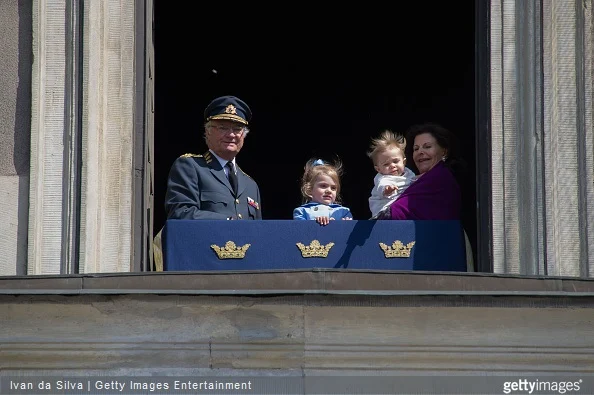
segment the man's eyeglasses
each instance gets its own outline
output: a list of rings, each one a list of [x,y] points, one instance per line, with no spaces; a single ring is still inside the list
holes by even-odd
[[[244,131],[244,127],[238,126],[231,126],[233,127],[228,126],[214,125],[210,125],[211,128],[213,128],[222,134],[233,133],[238,136],[242,135]]]

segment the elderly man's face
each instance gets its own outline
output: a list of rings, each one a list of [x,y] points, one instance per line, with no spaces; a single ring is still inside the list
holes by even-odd
[[[205,132],[205,139],[208,147],[215,153],[224,159],[231,160],[237,155],[243,146],[245,135],[244,124],[226,120],[212,120],[207,124]]]

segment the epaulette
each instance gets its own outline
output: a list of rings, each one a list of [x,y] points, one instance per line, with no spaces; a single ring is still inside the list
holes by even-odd
[[[189,153],[187,153],[180,156],[181,157],[185,158],[190,157],[201,157],[204,155]]]

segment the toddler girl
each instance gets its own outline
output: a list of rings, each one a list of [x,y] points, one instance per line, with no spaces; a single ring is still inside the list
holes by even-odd
[[[345,220],[351,220],[353,219],[349,208],[345,207],[340,204],[340,177],[342,174],[342,165],[338,160],[333,164],[325,162],[320,159],[311,159],[306,163],[301,182],[301,191],[304,204],[294,209],[293,214],[293,219],[302,220],[315,220],[321,225],[327,225],[329,221],[338,219]]]

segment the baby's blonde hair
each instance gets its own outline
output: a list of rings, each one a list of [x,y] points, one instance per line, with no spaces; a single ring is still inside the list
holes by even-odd
[[[341,160],[337,159],[332,163],[327,162],[320,159],[316,159],[312,158],[306,163],[301,181],[301,190],[303,203],[307,203],[311,201],[311,197],[314,185],[316,180],[319,175],[325,175],[330,177],[336,184],[336,196],[335,203],[340,203],[341,198],[340,196],[341,186],[340,179],[343,173]]]
[[[405,156],[406,138],[401,134],[394,133],[390,130],[386,130],[381,133],[379,137],[373,138],[371,142],[370,149],[367,153],[368,157],[370,157],[375,166],[377,164],[376,162],[378,154],[385,151],[390,148],[394,147],[399,148],[402,152],[403,156]]]

